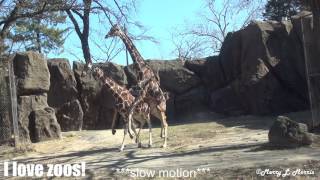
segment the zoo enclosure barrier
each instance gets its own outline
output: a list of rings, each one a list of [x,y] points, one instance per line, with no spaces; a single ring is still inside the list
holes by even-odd
[[[12,59],[0,57],[0,62],[0,146],[13,146],[17,147],[20,146],[19,135],[18,119],[17,108],[17,98],[15,78],[13,67]]]

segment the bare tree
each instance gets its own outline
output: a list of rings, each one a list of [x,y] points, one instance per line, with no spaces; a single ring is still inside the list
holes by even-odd
[[[1,7],[0,16],[0,54],[4,53],[5,49],[5,40],[9,33],[10,29],[18,19],[28,18],[32,18],[38,16],[43,16],[45,12],[52,12],[59,11],[64,9],[68,9],[73,5],[73,1],[63,0],[49,1],[45,1],[37,0],[39,1],[18,0],[1,0],[0,3],[0,9]]]
[[[209,49],[205,46],[204,45],[203,41],[199,38],[194,38],[194,36],[190,34],[188,34],[176,32],[172,34],[172,42],[174,46],[174,51],[173,49],[172,54],[177,55],[180,60],[184,61],[188,60],[192,60],[195,58],[201,57],[204,56]]]
[[[176,38],[180,38],[184,36],[185,41],[177,41],[179,42],[176,46],[176,50],[173,52],[183,52],[178,48],[186,48],[182,51],[186,54],[194,56],[193,58],[198,58],[197,55],[207,55],[218,54],[220,50],[222,44],[227,36],[228,32],[245,27],[252,19],[257,18],[261,16],[264,4],[263,0],[244,1],[228,0],[224,0],[220,1],[216,0],[204,0],[205,6],[199,14],[200,20],[197,21],[201,23],[187,23],[192,25],[187,25],[180,33],[181,36],[175,36]],[[192,52],[196,49],[199,51],[203,51],[202,53],[198,52],[196,53]],[[196,47],[198,48],[192,48],[192,46]]]
[[[103,61],[109,61],[117,55],[123,50],[124,50],[123,45],[119,47],[118,42],[120,41],[111,40],[108,44],[97,42],[103,38],[105,34],[103,35],[96,29],[90,27],[90,16],[98,17],[100,25],[99,30],[103,30],[105,33],[114,23],[132,25],[141,28],[141,24],[134,22],[130,20],[129,15],[136,7],[135,4],[136,4],[135,0],[127,1],[122,1],[114,0],[110,1],[104,0],[82,0],[82,2],[78,2],[76,7],[65,10],[69,18],[72,23],[81,43],[81,47],[83,52],[83,56],[87,64],[92,62],[92,60],[102,60],[100,56],[100,58],[93,57],[90,50],[90,43],[98,49],[107,56]],[[99,40],[94,38],[90,38],[90,31],[100,35]],[[132,39],[150,39],[152,38],[145,36],[141,35],[136,37]]]

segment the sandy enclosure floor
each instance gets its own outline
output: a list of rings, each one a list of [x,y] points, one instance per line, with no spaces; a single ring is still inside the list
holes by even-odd
[[[320,145],[316,142],[310,147],[305,147],[294,149],[273,149],[267,146],[267,140],[268,129],[276,117],[267,117],[247,116],[227,118],[213,114],[198,114],[188,118],[186,124],[170,124],[169,131],[168,147],[164,149],[160,148],[163,140],[159,137],[161,128],[153,128],[153,148],[147,148],[148,138],[148,129],[143,129],[142,134],[143,148],[137,148],[132,139],[127,138],[127,144],[123,152],[118,151],[124,132],[118,128],[116,135],[112,135],[110,130],[71,132],[65,132],[62,139],[33,144],[33,151],[25,153],[13,153],[2,149],[0,159],[28,163],[37,163],[46,164],[86,162],[86,176],[78,179],[105,179],[105,177],[120,179],[130,179],[134,177],[145,177],[147,172],[157,172],[150,176],[155,179],[162,179],[166,177],[179,177],[179,173],[184,177],[196,177],[193,179],[231,178],[264,178],[256,174],[256,170],[271,170],[284,172],[288,169],[292,172],[297,169],[313,171],[315,175],[304,175],[290,176],[290,179],[307,179],[320,177]],[[308,111],[288,114],[293,120],[306,120],[311,117]],[[277,175],[268,175],[266,179],[274,179]],[[198,120],[190,122],[191,118]],[[164,172],[169,174],[158,174]]]

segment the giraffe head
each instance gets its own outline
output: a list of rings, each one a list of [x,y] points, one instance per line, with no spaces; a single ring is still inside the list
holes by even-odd
[[[122,31],[121,27],[117,24],[113,25],[112,27],[105,37],[106,38],[118,36],[120,35]]]
[[[95,67],[92,72],[93,77],[97,79],[102,78],[104,76],[104,72],[100,69],[101,68]]]

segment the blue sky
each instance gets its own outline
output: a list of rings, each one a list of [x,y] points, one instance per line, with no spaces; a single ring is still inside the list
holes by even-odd
[[[174,47],[171,41],[171,37],[172,29],[178,26],[183,26],[185,21],[194,17],[201,8],[202,4],[201,1],[187,0],[163,0],[159,1],[149,0],[143,0],[138,4],[136,16],[135,18],[143,24],[147,29],[147,35],[154,37],[159,43],[156,44],[148,41],[140,41],[136,42],[136,45],[142,55],[146,59],[154,58],[157,59],[171,59],[175,58],[172,52]],[[67,58],[71,61],[76,60],[83,57],[80,46],[80,42],[75,32],[71,32],[65,42],[65,52],[58,54],[49,54],[48,57],[52,58],[56,57]],[[91,17],[92,24],[91,27],[99,29],[99,35],[95,34],[97,32],[91,32],[92,39],[101,38],[101,41],[105,41],[102,36],[107,33],[109,29],[101,27],[96,17]],[[125,54],[121,53],[112,61],[116,63],[124,65],[125,63]],[[104,55],[93,45],[91,45],[92,54],[99,56],[99,54]]]
[[[159,43],[155,44],[148,41],[139,41],[135,42],[138,49],[145,59],[172,59],[176,58],[172,51],[174,50],[174,46],[172,42],[172,34],[178,27],[181,31],[188,23],[195,23],[200,20],[199,13],[205,9],[204,0],[140,0],[137,6],[137,13],[130,19],[135,19],[143,24],[148,30],[147,35],[154,37]],[[100,49],[95,46],[94,42],[107,44],[109,40],[104,39],[104,36],[108,31],[110,27],[107,22],[101,22],[97,16],[91,16],[91,27],[93,30],[91,31],[90,40],[91,54],[96,58],[102,58],[106,56]],[[80,42],[75,32],[72,30],[66,41],[64,47],[64,52],[59,54],[49,54],[48,57],[51,58],[58,57],[63,58],[67,58],[71,61],[83,59]],[[125,65],[125,54],[123,51],[111,61],[119,64]],[[222,0],[217,0],[218,4],[222,4]],[[136,34],[135,29],[131,33]],[[73,25],[69,22],[68,27]]]

